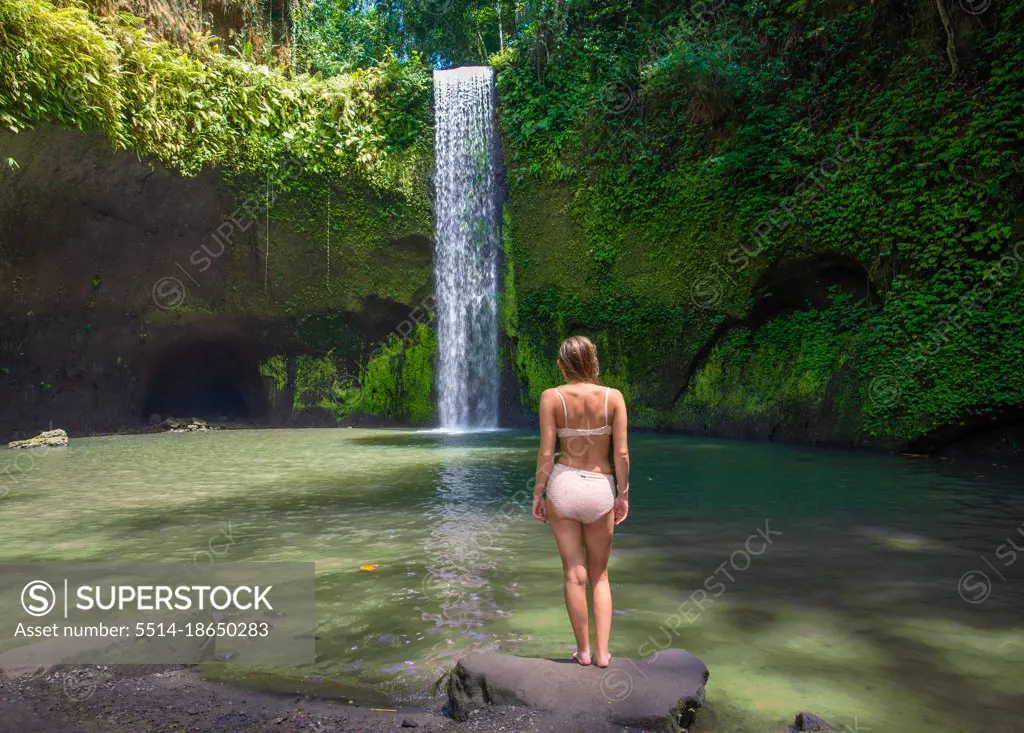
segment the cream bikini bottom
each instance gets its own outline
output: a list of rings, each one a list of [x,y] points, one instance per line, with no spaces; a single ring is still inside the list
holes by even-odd
[[[558,462],[554,467],[547,483],[546,494],[561,517],[587,524],[597,521],[613,509],[616,495],[614,475],[575,469]]]

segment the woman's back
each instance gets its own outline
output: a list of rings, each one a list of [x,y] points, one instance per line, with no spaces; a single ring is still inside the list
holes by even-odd
[[[613,473],[609,457],[615,409],[618,399],[613,398],[611,388],[589,383],[571,383],[555,389],[559,399],[555,405],[555,421],[562,454],[559,462],[574,468],[603,473]]]

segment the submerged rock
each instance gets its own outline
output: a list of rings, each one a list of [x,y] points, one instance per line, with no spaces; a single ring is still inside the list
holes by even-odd
[[[821,718],[808,712],[801,712],[796,715],[794,726],[796,731],[821,731],[836,730],[833,726]]]
[[[30,439],[18,441],[13,441],[8,444],[8,448],[14,449],[64,447],[68,446],[68,437],[66,432],[62,429],[51,430],[46,431]]]
[[[708,669],[699,658],[681,649],[662,650],[651,662],[614,657],[608,669],[579,665],[570,659],[527,658],[488,652],[470,654],[459,661],[448,680],[448,696],[453,719],[464,722],[473,711],[490,704],[519,706],[577,715],[582,719],[601,720],[618,725],[676,732],[684,730],[692,724],[697,711],[704,703]]]

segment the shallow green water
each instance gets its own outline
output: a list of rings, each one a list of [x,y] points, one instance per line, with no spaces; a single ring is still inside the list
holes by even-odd
[[[689,649],[707,661],[711,674],[701,731],[779,731],[798,710],[811,710],[852,731],[1018,731],[1024,728],[1024,555],[1008,564],[1007,537],[1024,547],[1024,486],[1019,472],[995,467],[958,467],[930,461],[658,435],[638,435],[630,439],[634,469],[631,517],[617,534],[611,570],[616,611],[612,653],[636,658],[668,644]],[[326,694],[350,691],[415,701],[427,698],[433,678],[469,648],[495,648],[530,655],[566,655],[574,648],[562,605],[559,563],[549,529],[530,518],[528,502],[514,502],[530,492],[536,436],[522,431],[450,436],[434,433],[352,429],[248,431],[74,439],[70,450],[20,458],[0,504],[0,561],[81,560],[190,561],[214,546],[221,561],[314,560],[318,569],[318,663],[315,668],[278,671]],[[991,594],[981,603],[963,600],[957,582],[971,569],[988,573]],[[719,596],[701,610],[685,600],[702,585]],[[984,590],[977,574],[965,581],[964,595],[975,601]],[[760,538],[770,528],[771,545]]]

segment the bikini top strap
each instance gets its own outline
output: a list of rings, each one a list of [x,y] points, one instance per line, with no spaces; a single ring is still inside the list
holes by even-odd
[[[604,407],[605,423],[606,427],[609,424],[608,419],[608,399],[610,391],[610,387],[606,387],[605,397],[604,402]]]
[[[559,397],[563,405],[563,411],[565,418],[566,428],[568,428],[568,418],[566,401],[558,388],[554,388]]]

